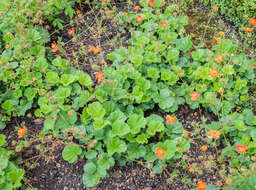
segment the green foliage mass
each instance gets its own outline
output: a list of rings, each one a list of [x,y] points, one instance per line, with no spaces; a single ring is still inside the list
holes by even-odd
[[[237,27],[247,27],[248,25],[248,20],[256,15],[256,1],[254,0],[200,0],[198,1],[202,2],[207,5],[210,4],[213,6],[215,5],[220,9],[220,13],[223,15],[229,20],[235,23]],[[245,15],[247,15],[247,18],[245,18]]]
[[[233,150],[237,144],[243,144],[248,146],[248,155],[256,154],[256,147],[255,130],[256,120],[249,103],[252,98],[248,92],[251,86],[256,84],[254,68],[255,60],[248,59],[244,53],[239,53],[238,47],[233,41],[224,39],[211,49],[195,46],[189,36],[185,34],[184,26],[189,24],[185,16],[172,16],[173,7],[169,6],[163,8],[165,1],[155,0],[153,6],[149,7],[146,0],[141,0],[140,4],[143,8],[140,13],[129,13],[125,16],[121,12],[117,17],[121,24],[129,25],[131,35],[129,47],[117,49],[106,56],[113,64],[104,68],[104,80],[97,86],[88,74],[69,65],[68,61],[59,56],[54,57],[50,48],[44,45],[50,42],[50,33],[40,25],[40,16],[47,16],[55,26],[62,27],[62,21],[54,18],[62,9],[71,19],[75,11],[70,6],[75,2],[71,1],[50,0],[46,1],[16,1],[12,5],[10,0],[3,0],[0,4],[1,16],[6,13],[0,25],[1,54],[0,59],[1,68],[0,75],[0,103],[1,107],[0,122],[0,129],[4,129],[6,121],[15,116],[24,116],[27,110],[35,107],[35,116],[45,118],[43,133],[72,131],[75,142],[66,146],[62,153],[63,159],[73,164],[79,157],[88,159],[84,168],[83,182],[88,187],[92,187],[108,175],[107,170],[117,162],[123,165],[136,159],[142,158],[148,167],[155,173],[161,173],[170,162],[181,157],[190,147],[188,140],[182,135],[184,129],[178,119],[172,124],[168,124],[164,118],[167,114],[174,115],[180,105],[187,104],[193,109],[203,107],[218,116],[219,121],[205,126],[207,130],[219,130],[227,139],[220,141],[230,146],[224,150],[223,155],[234,155],[230,165],[237,167],[250,165],[244,160],[235,160],[237,153]],[[2,161],[0,167],[0,189],[4,189],[5,185],[12,185],[11,190],[19,186],[25,171],[17,168],[10,160],[11,153],[0,147],[0,155]],[[157,149],[165,150],[162,159],[156,156]],[[201,95],[195,100],[191,99],[192,92],[196,92]],[[4,136],[0,136],[0,146],[5,144]],[[165,29],[162,25],[163,20],[168,25]],[[220,55],[222,60],[218,64],[216,60]],[[135,20],[139,16],[143,17],[142,21]],[[213,69],[219,75],[212,75]],[[57,43],[62,52],[61,43]],[[23,10],[30,13],[25,15]],[[152,111],[158,109],[157,114]]]

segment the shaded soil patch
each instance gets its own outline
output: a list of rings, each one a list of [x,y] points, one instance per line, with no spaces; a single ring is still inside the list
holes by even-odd
[[[71,21],[69,17],[62,14],[58,16],[67,23],[62,30],[52,31],[52,41],[58,41],[58,39],[61,39],[64,52],[59,52],[55,55],[60,55],[69,61],[69,63],[78,68],[81,69],[87,73],[96,81],[95,77],[95,73],[102,70],[105,64],[111,64],[107,59],[107,55],[115,49],[118,49],[129,45],[128,39],[130,39],[129,26],[123,27],[119,22],[117,16],[119,14],[124,14],[130,11],[134,11],[133,9],[139,0],[133,0],[132,3],[124,1],[113,1],[110,5],[106,6],[102,6],[102,4],[83,4],[82,7],[78,7],[77,9],[82,9],[81,14],[77,15],[75,19]],[[95,54],[92,52],[88,52],[90,45],[101,49],[99,53]],[[73,27],[75,28],[75,33],[74,37],[68,34],[68,29]]]

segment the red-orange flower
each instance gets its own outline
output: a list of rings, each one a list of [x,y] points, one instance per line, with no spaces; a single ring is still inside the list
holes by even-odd
[[[221,38],[220,37],[216,37],[215,39],[217,44],[220,44],[221,42]]]
[[[22,138],[26,132],[27,130],[27,126],[26,128],[25,124],[23,128],[19,128],[18,133],[18,138]]]
[[[99,0],[103,3],[107,0]]]
[[[165,22],[161,21],[161,25],[165,28],[169,27],[168,26],[168,24],[167,24],[165,20]]]
[[[216,63],[220,63],[224,61],[224,58],[223,60],[222,56],[219,55],[218,57],[214,58],[214,60]]]
[[[68,29],[68,33],[69,35],[73,35],[75,31],[74,27],[70,28],[72,29]]]
[[[136,21],[140,22],[143,21],[143,17],[141,16],[137,16]]]
[[[200,94],[196,91],[192,93],[190,93],[190,97],[192,101],[197,101],[197,100],[200,96]]]
[[[251,32],[255,29],[253,28],[243,27],[242,30],[246,32]]]
[[[250,19],[249,22],[249,26],[256,26],[256,21],[255,17],[254,17]]]
[[[165,153],[164,154],[164,150],[159,148],[158,146],[156,149],[155,155],[161,159],[163,158]]]
[[[221,134],[221,132],[216,130],[212,130],[208,132],[207,135],[208,138],[213,138],[217,140],[217,138],[218,140]]]
[[[218,70],[217,72],[216,67],[212,67],[212,70],[209,71],[209,73],[214,79],[217,75],[217,77],[220,77],[220,73],[218,73]]]
[[[184,72],[178,72],[179,73],[177,73],[179,77],[180,75],[180,77],[184,75]]]
[[[219,91],[219,92],[222,96],[224,91],[223,89],[224,88],[220,88]]]
[[[176,116],[173,117],[169,115],[166,115],[166,118],[167,122],[166,120],[167,124],[173,124],[176,120]]]
[[[81,12],[78,8],[76,11],[77,14],[80,14]]]
[[[95,55],[101,51],[101,48],[93,46],[90,46],[88,50],[88,52],[93,52]]]
[[[154,0],[150,0],[148,3],[148,6],[153,6],[154,2]]]
[[[134,10],[140,10],[142,8],[140,6],[136,6],[135,5]]]
[[[246,152],[248,149],[246,145],[236,145],[238,146],[234,149],[239,153],[242,154],[246,153]]]
[[[207,186],[207,183],[200,181],[197,183],[197,186],[198,190],[205,190]]]
[[[52,52],[54,52],[58,51],[58,47],[56,43],[57,42],[54,42],[51,44]]]
[[[98,83],[100,83],[104,78],[104,74],[102,72],[98,72],[97,74],[96,72],[96,78]]]

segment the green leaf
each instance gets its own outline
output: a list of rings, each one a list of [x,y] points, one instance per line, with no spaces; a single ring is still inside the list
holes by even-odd
[[[51,83],[55,84],[59,82],[59,78],[58,73],[54,72],[47,72],[46,74],[46,78],[49,83]]]
[[[234,69],[232,65],[224,65],[222,69],[222,72],[228,75],[231,75],[235,73]]]
[[[10,111],[14,110],[14,105],[13,101],[9,99],[10,100],[7,100],[1,105],[3,109],[8,110],[6,111]]]
[[[161,73],[161,80],[166,81],[167,81],[168,85],[172,85],[176,84],[176,83],[179,79],[178,75],[168,70],[163,70]]]
[[[245,88],[247,84],[246,80],[238,79],[235,84],[235,89],[239,91],[240,92],[241,91],[244,86]]]
[[[162,122],[156,121],[150,121],[148,124],[147,134],[151,135],[151,136],[155,135],[156,132],[160,132],[164,130],[165,128]]]
[[[142,64],[143,60],[143,56],[141,55],[134,55],[136,56],[132,56],[131,61],[135,66],[136,67]]]
[[[167,54],[167,58],[166,56],[167,60],[168,61],[174,61],[174,62],[178,60],[180,52],[178,49],[172,48],[174,49],[170,49]]]
[[[127,147],[124,141],[120,140],[119,138],[115,137],[116,138],[109,139],[109,141],[107,143],[107,147],[108,155],[111,156],[115,153],[121,153],[126,151]]]
[[[117,121],[113,123],[112,128],[112,129],[111,133],[113,137],[115,136],[119,136],[121,137],[125,135],[130,132],[130,128],[129,125],[128,125],[122,121],[118,120]]]
[[[83,175],[83,181],[84,185],[88,187],[92,187],[99,182],[100,178],[100,177],[101,176],[97,175],[97,167],[93,162],[89,162],[84,165],[84,169],[85,173]]]
[[[7,176],[9,181],[12,183],[13,183],[15,189],[15,187],[20,187],[21,185],[21,180],[23,179],[24,173],[25,173],[23,169],[14,168],[9,172],[8,172]]]
[[[28,100],[32,100],[36,95],[37,93],[37,89],[35,88],[26,88],[26,90],[24,92],[24,96],[27,97]]]
[[[86,74],[81,71],[82,72],[78,72],[78,81],[80,84],[85,86],[90,90],[93,83],[92,79],[91,78],[88,74]]]
[[[82,149],[77,145],[67,145],[62,152],[63,159],[69,162],[70,163],[74,163],[78,158],[78,154],[79,156],[82,152]]]
[[[64,99],[70,96],[71,92],[70,88],[64,87],[59,87],[55,92],[55,97],[60,99]]]
[[[219,190],[219,188],[218,188],[213,184],[207,184],[206,190]]]
[[[95,173],[97,169],[96,165],[92,162],[88,162],[90,163],[86,163],[84,166],[84,171],[88,174],[94,174]]]
[[[1,134],[0,135],[0,147],[4,145],[6,142],[6,136]]]
[[[131,134],[135,134],[139,133],[141,129],[145,127],[147,123],[147,121],[143,116],[135,114],[134,114],[130,116],[127,122],[130,127],[131,131]]]
[[[95,118],[95,120],[93,124],[93,125],[95,129],[95,130],[99,130],[105,127],[105,124],[102,118]]]
[[[107,170],[111,167],[114,166],[115,162],[115,161],[113,157],[109,157],[108,155],[104,153],[101,158],[102,159],[97,160],[97,165],[105,170]]]
[[[148,143],[148,138],[149,138],[146,134],[142,133],[144,134],[141,134],[136,137],[136,141],[140,144],[143,144]]]
[[[53,118],[48,119],[50,118],[48,118],[44,120],[44,130],[53,130],[54,128],[55,123],[55,119]]]
[[[119,110],[115,110],[117,111],[112,112],[108,118],[107,117],[107,121],[108,121],[112,124],[116,122],[117,121],[125,121],[127,117],[126,117],[124,113]]]
[[[85,156],[87,159],[91,159],[96,158],[97,154],[97,152],[93,150],[88,150],[85,154]]]
[[[76,79],[76,77],[74,75],[70,74],[65,74],[61,75],[61,83],[65,86],[67,86],[74,82]]]
[[[98,102],[94,102],[90,104],[89,103],[87,110],[88,114],[90,114],[92,118],[98,118],[96,117],[103,118],[105,114],[105,111],[102,105],[103,104],[101,104]]]
[[[197,49],[197,50],[192,52],[192,56],[194,60],[204,62],[206,59],[205,60],[206,56],[206,50],[202,49]]]
[[[186,51],[187,51],[191,48],[193,44],[191,40],[187,37],[182,38],[178,39],[176,41],[176,48],[180,50],[185,52]]]
[[[247,130],[247,126],[245,124],[242,120],[237,120],[235,121],[234,122],[234,127],[240,131],[246,131]]]
[[[152,168],[152,172],[156,174],[161,174],[163,172],[163,168],[159,166],[161,165],[158,164],[156,165]]]
[[[140,145],[136,143],[130,143],[128,146],[127,150],[128,152],[128,156],[133,159],[137,159],[141,157],[144,157],[146,153],[146,150],[145,146]]]
[[[156,68],[150,67],[147,71],[147,76],[151,78],[155,81],[158,81],[156,80],[160,77],[159,74],[159,70]]]
[[[96,89],[95,93],[94,93],[96,98],[102,103],[106,101],[108,97],[108,94],[105,92],[107,91],[105,91],[101,88],[97,88],[99,89]]]

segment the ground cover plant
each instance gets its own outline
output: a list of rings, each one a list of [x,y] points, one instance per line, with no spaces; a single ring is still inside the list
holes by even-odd
[[[192,3],[188,1],[141,0],[137,1],[66,1],[62,0],[32,1],[23,0],[19,1],[4,0],[0,2],[0,43],[1,47],[0,66],[0,102],[1,106],[0,119],[0,159],[0,189],[46,189],[48,182],[53,189],[64,189],[68,188],[81,189],[89,188],[104,189],[237,189],[254,189],[256,185],[256,153],[255,76],[256,61],[254,56],[247,52],[251,46],[241,47],[232,39],[225,38],[225,31],[221,31],[215,26],[213,36],[208,35],[214,30],[207,25],[218,13],[215,6],[209,11],[210,17],[199,36],[191,30],[190,17],[186,15]],[[56,176],[51,170],[46,174],[46,185],[42,184],[41,175],[34,184],[30,171],[38,170],[38,175],[42,174],[49,161],[53,170],[57,168],[73,168],[68,170],[69,175],[61,177],[59,186],[47,176]],[[253,41],[256,25],[253,11],[243,31],[248,34],[246,40]],[[110,185],[108,176],[112,181],[121,178],[112,168],[126,166],[128,181]],[[136,167],[144,181],[133,171],[135,162]],[[152,178],[150,184],[145,183],[148,174]],[[161,181],[154,184],[155,176]],[[43,166],[42,172],[37,169]]]

